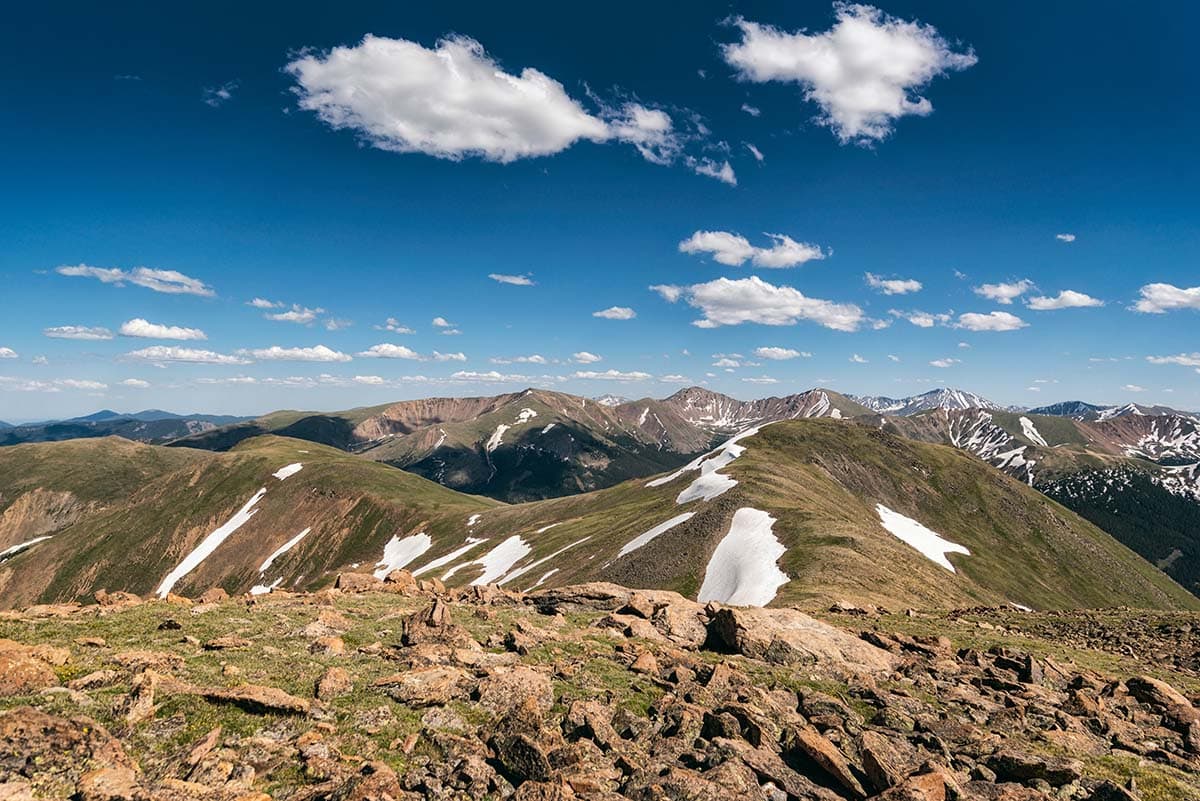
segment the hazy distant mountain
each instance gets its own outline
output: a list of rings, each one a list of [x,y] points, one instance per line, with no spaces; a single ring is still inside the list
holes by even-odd
[[[974,393],[952,388],[940,388],[919,395],[900,398],[893,398],[882,396],[851,396],[851,399],[874,412],[891,415],[908,416],[935,409],[960,410],[974,408],[993,410],[999,410],[1003,407]]]

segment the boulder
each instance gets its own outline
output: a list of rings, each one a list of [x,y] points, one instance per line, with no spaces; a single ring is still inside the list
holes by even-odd
[[[345,592],[353,593],[383,590],[383,582],[370,573],[360,573],[348,572],[339,574],[334,587]]]
[[[244,684],[228,689],[205,689],[198,693],[211,702],[232,704],[253,713],[297,714],[303,715],[308,713],[311,706],[308,701],[289,694],[277,688],[248,684]]]
[[[229,597],[228,593],[222,587],[214,587],[207,590],[199,596],[198,601],[203,604],[208,604],[219,603],[228,599]]]
[[[315,697],[319,700],[326,701],[347,695],[353,691],[353,682],[349,673],[344,667],[331,667],[317,680],[315,688]]]
[[[1004,749],[990,756],[986,761],[987,766],[996,773],[999,780],[1004,781],[1026,782],[1032,780],[1042,780],[1056,787],[1078,781],[1082,776],[1082,763],[1077,760],[1031,754],[1009,749]]]
[[[546,674],[525,666],[497,669],[479,682],[478,701],[480,706],[498,715],[504,714],[528,701],[532,703],[532,707],[544,714],[550,710],[554,700],[551,680]]]
[[[897,663],[897,657],[843,630],[816,620],[795,609],[737,608],[720,608],[712,617],[708,627],[710,642],[720,648],[752,658],[779,664],[822,664],[854,672],[877,673],[890,672]]]
[[[463,700],[469,697],[473,683],[470,675],[460,668],[447,666],[430,666],[413,670],[376,680],[371,686],[382,688],[393,699],[414,707],[424,707],[434,705],[443,705],[455,699]]]

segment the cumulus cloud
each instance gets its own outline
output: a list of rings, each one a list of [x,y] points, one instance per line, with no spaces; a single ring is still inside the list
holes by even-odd
[[[131,378],[125,379],[119,383],[123,386],[138,389],[143,389],[148,388],[151,386],[150,382],[140,379]]]
[[[998,332],[1018,330],[1028,325],[1018,317],[1008,312],[994,311],[987,314],[975,313],[966,313],[959,316],[956,327],[973,331],[991,331]]]
[[[9,391],[36,392],[47,392],[56,393],[64,389],[80,390],[92,392],[102,392],[108,388],[107,384],[93,380],[66,378],[47,381],[6,376],[0,376],[0,390]]]
[[[295,80],[299,107],[314,113],[331,128],[354,131],[367,144],[386,151],[424,154],[453,161],[471,157],[502,163],[559,153],[580,141],[629,143],[647,160],[661,165],[674,161],[694,133],[678,129],[668,113],[633,101],[611,106],[593,99],[600,108],[590,111],[568,94],[562,84],[535,68],[526,67],[517,74],[506,72],[476,40],[463,36],[448,36],[429,48],[413,41],[368,35],[356,46],[341,46],[324,53],[308,51],[284,67]]]
[[[676,302],[682,296],[685,291],[686,287],[674,285],[653,285],[648,288],[658,294],[666,301],[672,303]]]
[[[836,23],[823,33],[789,32],[740,18],[733,21],[741,34],[741,41],[723,46],[723,56],[743,80],[759,83],[772,82],[797,83],[803,88],[805,99],[822,109],[817,122],[830,128],[844,145],[848,142],[871,143],[888,137],[896,119],[908,115],[927,116],[934,110],[929,100],[919,94],[935,77],[972,67],[978,60],[972,51],[956,52],[934,27],[895,18],[871,6],[842,3],[835,5]]]
[[[592,316],[605,319],[614,320],[628,320],[636,317],[636,313],[632,308],[626,307],[613,306],[605,309],[593,312]]]
[[[1147,361],[1153,364],[1160,365],[1166,365],[1170,364],[1191,367],[1200,368],[1200,352],[1195,352],[1191,353],[1185,353],[1169,356],[1147,356]]]
[[[382,343],[375,345],[364,351],[358,353],[358,357],[369,358],[381,358],[415,360],[423,360],[424,356],[407,346],[388,343]]]
[[[656,289],[668,302],[684,298],[689,305],[702,311],[704,317],[693,322],[696,327],[707,328],[751,322],[774,326],[793,325],[802,320],[807,320],[835,330],[855,331],[865,318],[861,308],[855,305],[808,297],[792,287],[773,285],[755,276],[742,279],[719,278],[709,282],[683,287],[661,287]]]
[[[922,283],[914,279],[885,279],[868,272],[865,276],[866,282],[871,288],[876,289],[887,295],[899,295],[912,293],[920,291],[923,287]]]
[[[14,350],[8,347],[0,347],[0,359],[15,359],[19,357],[19,354]]]
[[[1083,293],[1072,290],[1061,290],[1057,296],[1034,296],[1027,301],[1026,306],[1031,309],[1039,311],[1089,307],[1100,307],[1105,305],[1103,301]]]
[[[521,286],[533,286],[537,283],[528,275],[514,275],[494,273],[489,273],[488,277],[493,280],[500,283]]]
[[[761,114],[761,110],[747,103],[742,103],[741,110],[746,113],[753,117],[759,117]]]
[[[650,374],[643,372],[636,371],[624,372],[613,369],[605,371],[577,371],[571,375],[571,378],[585,380],[607,380],[627,382],[630,381],[640,381],[652,378]]]
[[[43,329],[44,336],[51,338],[82,340],[92,341],[113,339],[114,335],[109,329],[102,327],[93,327],[69,325],[50,327]]]
[[[848,360],[853,363],[864,364],[868,363],[868,360],[857,353],[854,353]]]
[[[328,331],[339,331],[350,327],[354,324],[351,320],[335,318],[328,318],[323,322],[324,328]]]
[[[1059,233],[1054,237],[1058,240],[1063,242],[1068,243],[1074,242],[1077,238],[1075,234],[1069,233]]]
[[[347,362],[353,358],[349,355],[329,348],[323,345],[308,347],[289,347],[273,346],[262,349],[252,349],[238,352],[248,354],[259,360],[274,361],[334,362]]]
[[[918,310],[904,311],[893,309],[888,313],[897,318],[904,319],[917,327],[926,328],[930,328],[940,324],[947,324],[952,318],[952,313],[931,313]]]
[[[122,324],[118,332],[123,336],[131,337],[176,340],[207,340],[206,334],[200,329],[152,323],[142,318],[134,318]]]
[[[665,383],[688,384],[693,383],[689,377],[679,374],[667,374],[659,377],[658,381]]]
[[[1034,287],[1034,283],[1026,278],[1018,281],[1007,283],[984,284],[973,289],[976,294],[995,301],[1001,304],[1008,305],[1012,303],[1014,299],[1019,297]]]
[[[586,351],[581,351],[573,354],[572,359],[576,362],[582,364],[590,364],[598,362],[602,360],[602,357],[596,354]]]
[[[443,362],[450,361],[464,362],[468,359],[465,354],[461,352],[454,352],[444,353],[434,350],[432,356],[434,360]]]
[[[434,327],[443,328],[453,328],[456,324],[449,322],[445,317],[437,316],[430,322]]]
[[[402,324],[395,317],[388,317],[383,325],[374,325],[375,330],[385,330],[393,333],[402,334],[414,334],[415,330]]]
[[[930,365],[936,368],[948,368],[960,363],[960,360],[955,358],[942,358],[929,361]]]
[[[1126,391],[1138,393],[1147,391],[1144,387],[1138,385],[1132,384],[1127,384],[1122,386],[1122,389]]]
[[[806,358],[811,357],[812,353],[783,347],[767,346],[769,347],[759,347],[754,352],[757,357],[772,360],[788,360],[802,357]]]
[[[171,362],[213,364],[218,365],[238,365],[249,364],[250,360],[239,355],[233,355],[223,354],[211,351],[174,346],[163,346],[159,345],[136,350],[126,354],[126,358],[130,359],[155,363],[166,363]]]
[[[255,297],[246,304],[255,308],[262,309],[267,309],[280,308],[286,305],[281,302],[273,301],[259,297]]]
[[[549,361],[543,356],[539,354],[532,354],[523,356],[509,357],[494,357],[489,360],[491,363],[501,365],[516,363],[528,363],[544,365]]]
[[[819,246],[798,242],[783,234],[765,234],[773,242],[770,247],[753,247],[746,238],[734,233],[722,231],[697,231],[678,244],[679,251],[688,254],[708,254],[718,263],[730,266],[739,266],[749,261],[755,266],[767,268],[791,268],[808,261],[824,259],[826,255]]]
[[[288,311],[264,314],[265,319],[276,321],[288,322],[300,324],[310,324],[321,314],[326,311],[322,308],[310,308],[304,307],[298,304],[293,304]]]
[[[712,178],[731,186],[737,186],[736,174],[728,160],[719,161],[706,157],[688,157],[684,160],[685,165],[696,174]]]
[[[494,370],[485,372],[473,371],[457,371],[451,375],[451,379],[458,381],[495,383],[521,383],[530,381],[530,377],[518,374],[505,374]]]
[[[139,267],[129,271],[118,268],[103,268],[81,264],[72,266],[58,266],[55,271],[64,276],[93,278],[107,284],[122,286],[128,283],[162,293],[171,294],[187,294],[208,297],[215,296],[214,290],[201,281],[174,270],[164,270]]]
[[[1166,283],[1153,283],[1142,286],[1139,291],[1140,297],[1132,308],[1137,312],[1159,314],[1174,310],[1191,309],[1200,310],[1200,287],[1182,288]]]

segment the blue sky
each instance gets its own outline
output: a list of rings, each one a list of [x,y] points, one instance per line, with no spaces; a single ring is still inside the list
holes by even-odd
[[[968,388],[1003,403],[1033,405],[1071,398],[1200,408],[1200,199],[1199,116],[1188,32],[1200,23],[1200,8],[1173,3],[898,3],[871,9],[798,3],[688,4],[686,11],[615,2],[590,12],[546,3],[517,16],[493,4],[418,9],[392,3],[288,6],[205,4],[203,11],[139,4],[12,9],[0,36],[0,243],[0,420],[80,414],[99,408],[255,413],[277,408],[340,408],[429,395],[489,394],[533,384],[589,395],[662,396],[693,382],[745,398],[827,386],[847,393],[909,395],[941,384]],[[593,316],[612,307],[634,311],[629,320]],[[499,282],[489,275],[528,277],[529,285]]]

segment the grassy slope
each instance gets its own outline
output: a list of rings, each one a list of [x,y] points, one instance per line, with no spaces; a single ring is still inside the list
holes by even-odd
[[[217,583],[234,593],[282,577],[285,586],[318,587],[332,581],[338,569],[359,562],[365,571],[379,559],[389,538],[425,532],[434,545],[408,566],[415,569],[462,546],[468,536],[489,539],[456,561],[465,563],[482,556],[508,537],[520,535],[533,552],[514,566],[520,568],[571,545],[563,554],[526,572],[510,586],[527,589],[553,568],[550,585],[600,579],[638,586],[671,588],[694,597],[711,554],[740,505],[765,510],[777,518],[775,533],[788,549],[780,565],[792,577],[775,602],[817,605],[836,598],[896,606],[940,607],[1013,601],[1040,608],[1115,605],[1195,608],[1199,602],[1112,538],[1035,491],[952,448],[914,442],[849,423],[826,420],[801,420],[773,424],[745,442],[748,451],[724,470],[740,484],[719,498],[677,506],[675,496],[697,476],[692,472],[662,487],[648,488],[644,477],[598,492],[511,506],[462,494],[391,467],[307,442],[267,436],[246,442],[228,454],[201,454],[185,467],[144,484],[124,506],[91,517],[0,566],[0,602],[9,605],[82,596],[102,586],[148,593],[207,534],[223,523],[261,487],[268,488],[256,514],[176,589],[192,595]],[[960,573],[952,575],[882,529],[873,509],[879,501],[972,550],[972,556],[951,556]],[[616,554],[633,536],[688,510],[696,516],[621,560]],[[314,531],[260,578],[256,568],[266,556],[306,526]],[[281,483],[269,475],[280,467],[300,460],[305,469]],[[457,571],[454,583],[465,583],[480,575],[477,565]],[[483,519],[470,529],[466,519],[477,512]]]

